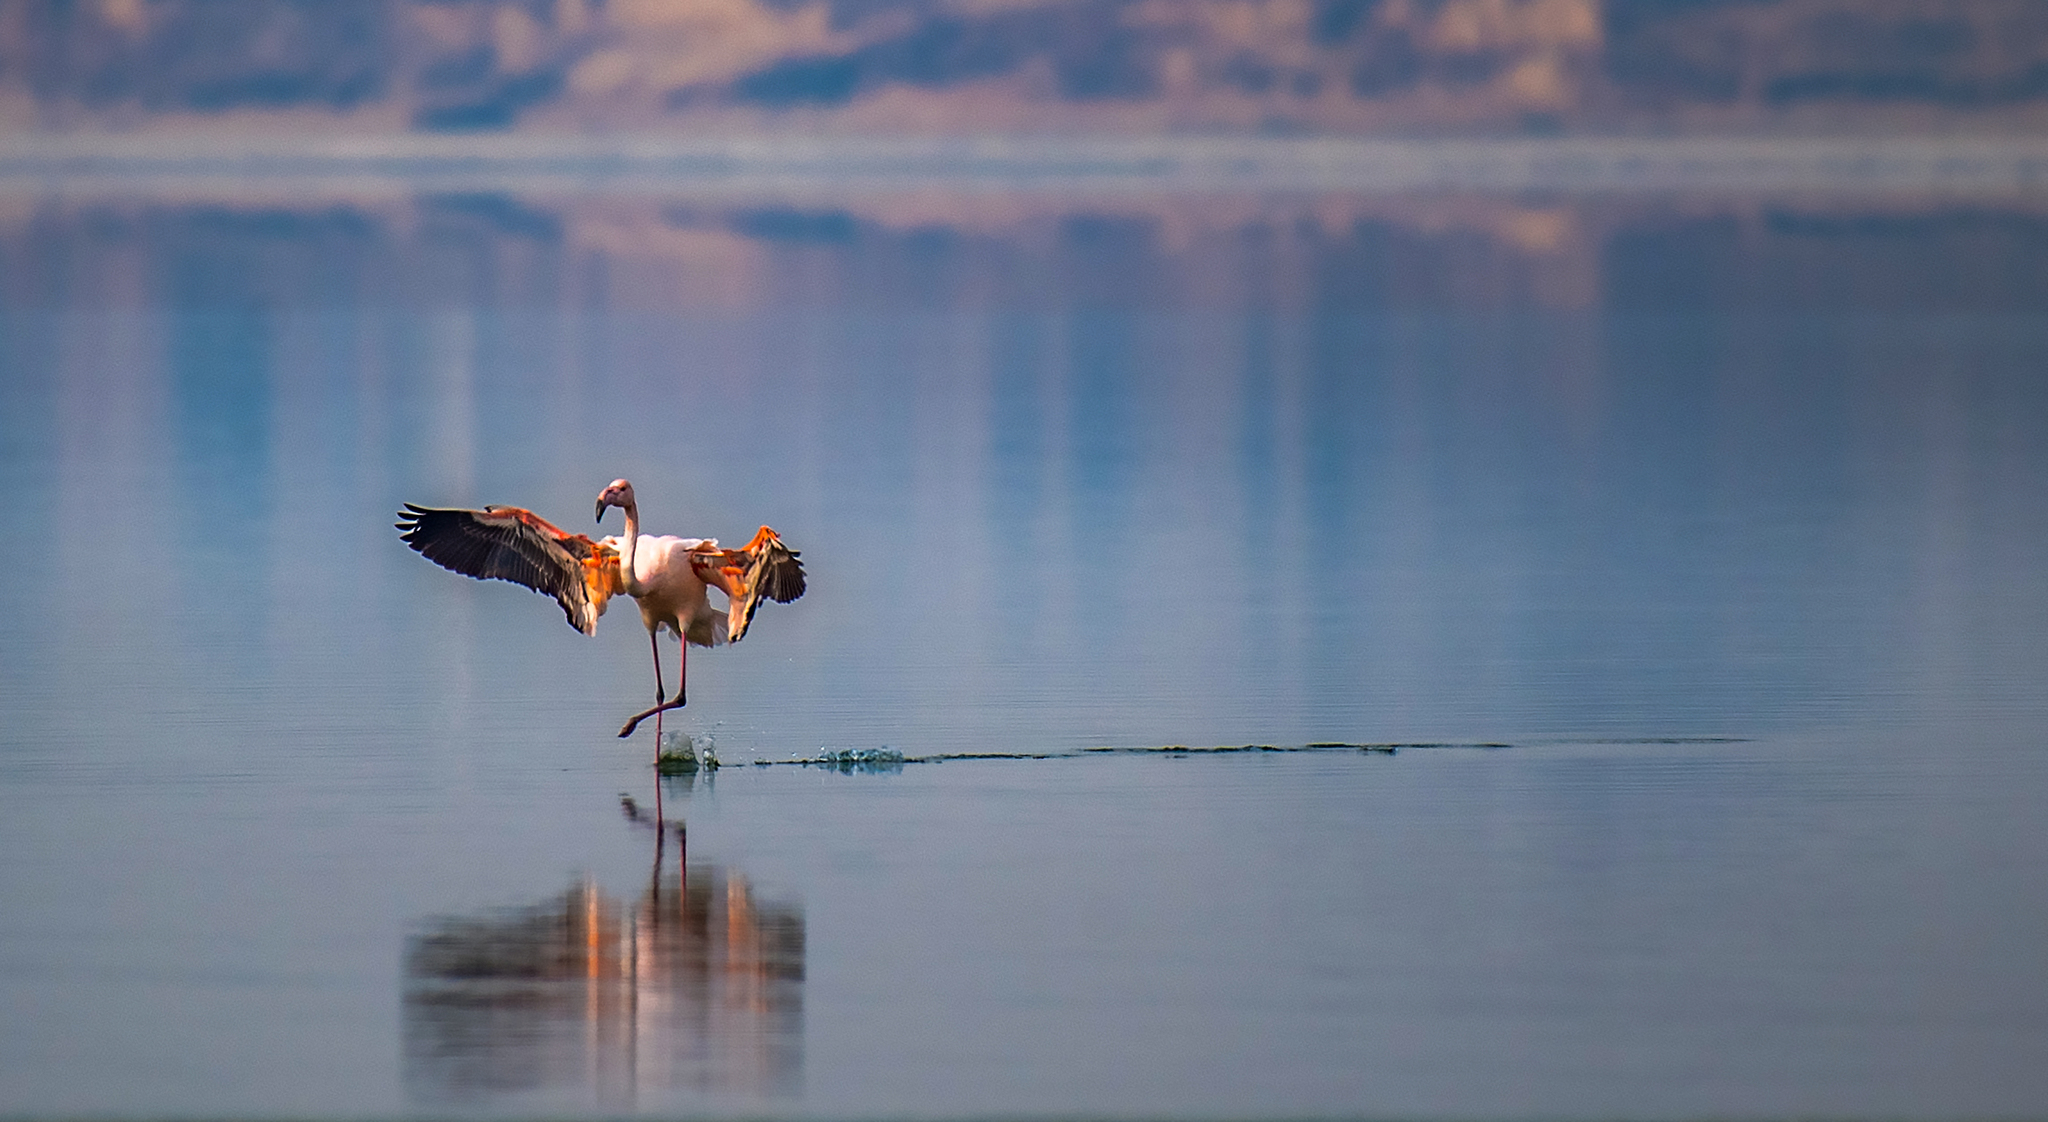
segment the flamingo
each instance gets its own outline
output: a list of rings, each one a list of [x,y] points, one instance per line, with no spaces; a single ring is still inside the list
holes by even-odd
[[[786,604],[805,593],[805,576],[797,551],[789,550],[775,531],[763,525],[744,548],[721,549],[717,540],[641,534],[633,485],[617,478],[600,493],[595,508],[598,523],[613,505],[624,510],[624,534],[596,540],[565,531],[523,508],[490,505],[480,510],[429,508],[406,503],[396,526],[407,545],[442,567],[477,579],[506,579],[555,598],[571,627],[592,636],[611,596],[623,593],[635,598],[650,639],[656,680],[656,705],[629,718],[617,735],[628,738],[646,717],[656,718],[656,761],[660,756],[662,712],[684,706],[688,645],[710,647],[743,639],[763,598]],[[677,689],[672,700],[666,696],[657,634],[664,627],[683,641]],[[729,599],[726,611],[711,607],[707,593],[715,586]]]

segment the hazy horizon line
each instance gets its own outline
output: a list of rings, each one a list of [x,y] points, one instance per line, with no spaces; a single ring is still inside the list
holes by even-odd
[[[859,188],[1097,189],[1394,193],[1423,190],[1610,192],[1709,190],[1994,194],[2048,193],[2048,137],[1979,135],[1806,135],[1471,137],[1160,135],[997,133],[978,135],[837,134],[765,132],[718,134],[298,134],[188,130],[176,132],[23,133],[0,137],[0,187],[108,183],[134,185],[277,181],[385,180],[424,184],[612,188],[676,184],[746,189],[828,184]]]

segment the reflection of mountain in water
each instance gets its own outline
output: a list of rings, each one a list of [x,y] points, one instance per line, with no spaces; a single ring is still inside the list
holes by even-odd
[[[801,1073],[805,925],[801,911],[792,905],[758,902],[743,877],[714,866],[690,866],[681,877],[657,882],[635,902],[616,898],[585,880],[553,900],[505,912],[435,919],[409,941],[405,965],[404,1044],[407,1088],[415,1101],[448,1102],[545,1091],[552,1097],[581,1090],[602,1107],[630,1106],[645,1092],[679,1090],[715,1094],[773,1094],[792,1090]]]
[[[2030,307],[2047,274],[2048,211],[2036,195],[2001,196],[1965,206],[1945,198],[1729,194],[1685,200],[1583,194],[1534,199],[1476,193],[1294,196],[943,191],[729,197],[684,187],[570,197],[495,191],[386,197],[319,184],[257,184],[190,196],[142,197],[112,189],[42,197],[0,194],[0,306],[39,306],[58,299],[95,307],[154,302],[226,312],[292,306],[434,309],[500,306],[715,311],[842,306],[907,309],[1252,307],[1367,313],[1413,309],[1602,311],[1705,304],[1829,311],[1927,306],[1984,311]],[[228,406],[257,399],[232,370],[189,377]]]

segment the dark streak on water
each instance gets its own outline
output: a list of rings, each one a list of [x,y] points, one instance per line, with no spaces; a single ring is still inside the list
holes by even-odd
[[[1400,749],[1455,748],[1502,749],[1513,745],[1492,742],[1474,743],[1423,742],[1360,744],[1321,742],[1296,746],[1265,745],[1203,746],[1171,745],[1139,748],[1117,747],[1092,747],[1069,752],[1024,753],[1012,752],[953,752],[908,756],[885,748],[878,750],[846,750],[784,760],[754,760],[754,766],[790,765],[863,770],[912,764],[972,760],[1048,760],[1107,754],[1146,755],[1220,755],[1236,753],[1282,753],[1344,750],[1391,754]]]
[[[967,760],[1046,760],[1105,754],[1148,755],[1221,755],[1237,753],[1278,753],[1352,751],[1393,755],[1402,749],[1510,749],[1516,745],[1494,741],[1471,742],[1418,741],[1369,743],[1315,742],[1302,745],[1253,744],[1214,746],[1167,745],[1147,747],[1092,747],[1069,752],[949,752],[910,756],[888,749],[845,750],[783,760],[764,759],[751,761],[757,767],[784,765],[837,769],[846,772],[900,769],[902,765]],[[1750,743],[1749,739],[1736,737],[1648,737],[1644,738],[1580,738],[1543,741],[1550,744],[1667,745],[1728,744]]]

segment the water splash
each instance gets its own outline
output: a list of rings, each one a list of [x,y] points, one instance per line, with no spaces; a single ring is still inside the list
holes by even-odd
[[[875,773],[900,771],[908,762],[925,762],[920,758],[908,758],[902,753],[885,745],[876,749],[821,749],[816,756],[783,761],[801,766],[830,768],[849,774],[856,772]],[[775,761],[761,761],[764,765]]]
[[[686,775],[714,771],[722,766],[717,754],[715,738],[710,732],[694,735],[681,731],[673,733],[665,733],[662,740],[662,749],[657,757],[657,772],[664,776]]]

